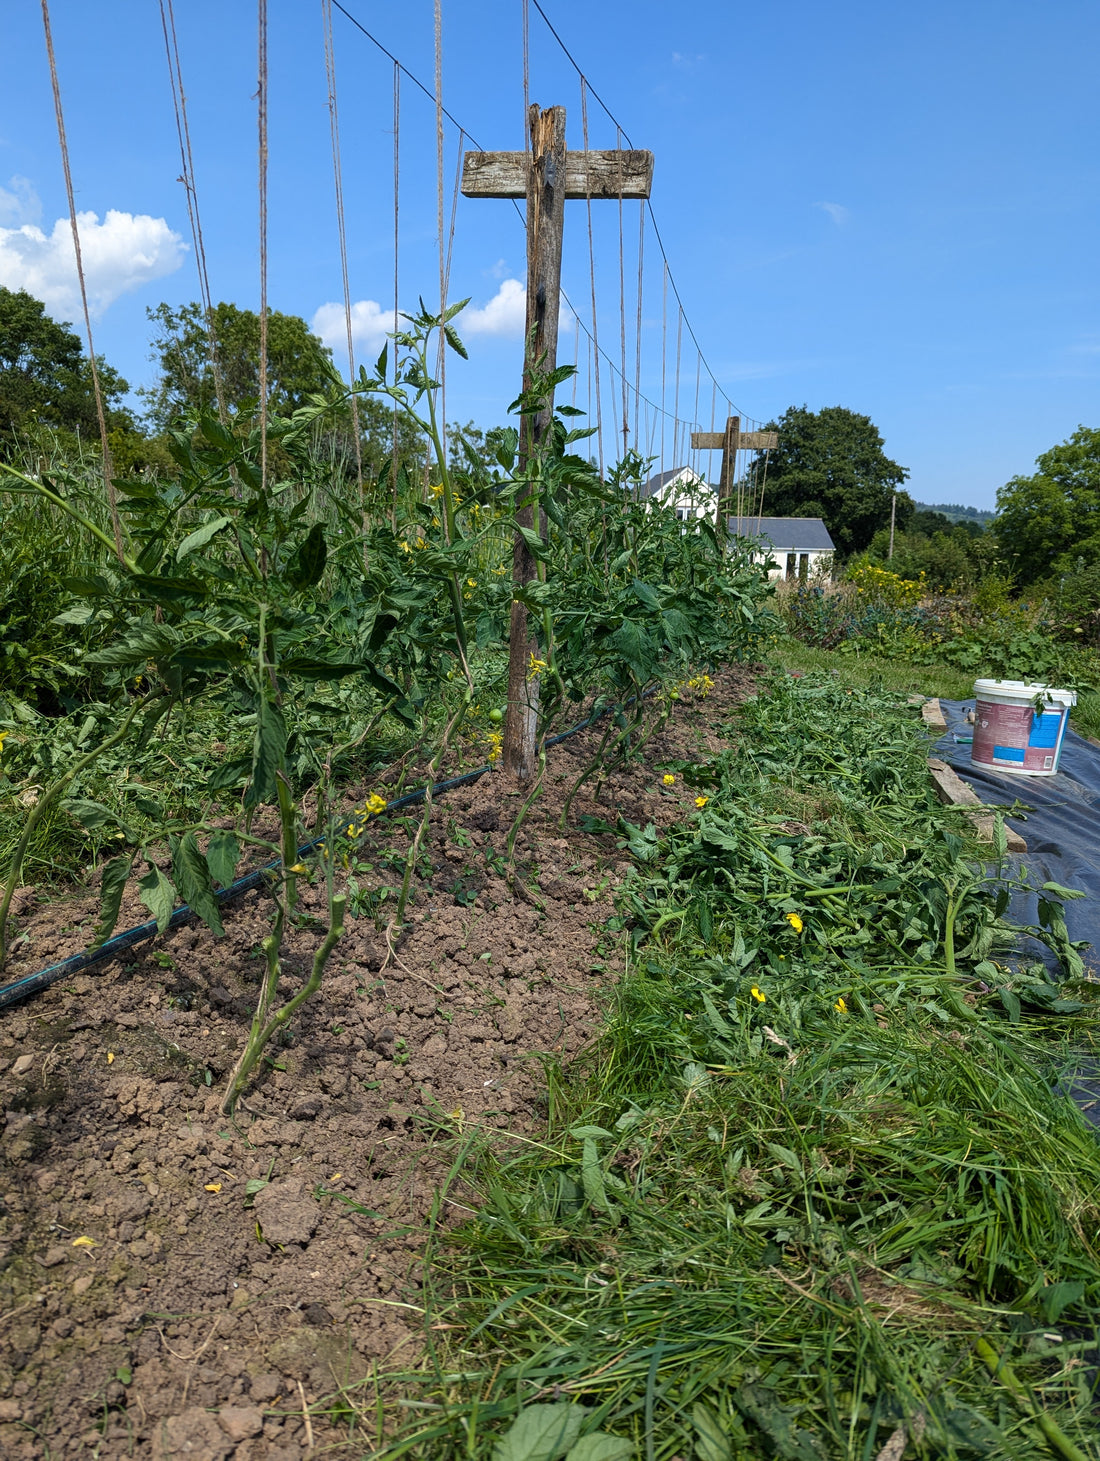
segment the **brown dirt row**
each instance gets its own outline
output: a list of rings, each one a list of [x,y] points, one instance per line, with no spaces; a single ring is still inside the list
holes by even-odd
[[[557,829],[564,793],[599,742],[590,730],[552,750],[545,792],[520,835],[520,858],[543,906],[515,897],[495,870],[517,802],[495,773],[438,801],[412,922],[392,961],[371,918],[350,919],[320,993],[295,1019],[292,1043],[275,1050],[232,1124],[218,1114],[225,1078],[244,1042],[270,910],[265,893],[246,894],[225,910],[225,938],[195,922],[0,1014],[0,1454],[12,1461],[83,1456],[191,1457],[281,1461],[320,1446],[344,1450],[344,1433],[308,1408],[341,1386],[354,1387],[376,1368],[417,1362],[419,1230],[446,1168],[446,1144],[456,1126],[533,1131],[545,1117],[540,1052],[576,1056],[598,1028],[600,991],[615,974],[616,945],[605,928],[625,863],[613,839]],[[683,787],[663,788],[660,768],[670,760],[712,753],[722,744],[715,729],[752,683],[747,672],[726,671],[707,700],[684,703],[638,762],[612,775],[598,804],[579,796],[572,811],[666,825],[695,811]],[[47,899],[30,888],[20,897],[18,953],[4,977],[41,967],[82,947],[95,916],[88,888]],[[283,985],[296,989],[320,936],[315,924],[290,935]],[[407,846],[406,828],[380,821],[360,858],[374,862]],[[304,912],[324,914],[322,890],[305,890]],[[399,879],[382,871],[357,876],[361,887]],[[137,903],[127,903],[120,928],[147,916]],[[460,1221],[464,1208],[453,1200],[446,1215]]]

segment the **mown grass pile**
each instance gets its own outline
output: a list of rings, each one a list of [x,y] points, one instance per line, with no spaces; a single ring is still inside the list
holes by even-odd
[[[1014,957],[1004,882],[986,877],[954,814],[928,795],[925,733],[901,701],[822,683],[776,679],[738,717],[727,751],[706,765],[668,767],[698,792],[699,816],[660,841],[651,828],[618,827],[637,864],[621,901],[627,971],[611,994],[606,1032],[586,1062],[551,1072],[546,1139],[494,1147],[466,1134],[451,1176],[476,1194],[477,1215],[456,1231],[434,1228],[426,1273],[428,1365],[400,1381],[406,1401],[377,1437],[394,1456],[489,1456],[496,1461],[789,1458],[1098,1456],[1097,1319],[1100,1314],[1100,1147],[1077,1109],[1056,1089],[1060,1064],[1088,1043],[1093,990],[1060,920],[1061,889],[1046,888],[1041,935],[1063,961],[1061,982]]]

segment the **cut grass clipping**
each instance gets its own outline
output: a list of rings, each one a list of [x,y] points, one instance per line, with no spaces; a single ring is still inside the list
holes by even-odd
[[[1006,897],[927,789],[925,733],[897,699],[777,678],[730,729],[732,748],[706,765],[675,768],[707,801],[695,821],[659,841],[652,829],[618,826],[637,866],[623,893],[628,967],[613,995],[605,1036],[585,1062],[550,1071],[551,1121],[545,1140],[501,1145],[466,1134],[451,1174],[476,1194],[477,1215],[454,1232],[433,1225],[425,1290],[428,1363],[394,1380],[404,1397],[374,1441],[389,1456],[537,1461],[639,1457],[651,1461],[937,1457],[1098,1457],[1097,1320],[1100,1315],[1100,1149],[1077,1109],[1055,1089],[1060,1066],[1087,1044],[1091,993],[1050,889],[1042,935],[1062,957],[1062,983],[1006,954],[1017,933],[1004,920]]]

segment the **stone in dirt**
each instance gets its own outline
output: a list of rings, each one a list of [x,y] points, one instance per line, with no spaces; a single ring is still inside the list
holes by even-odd
[[[152,1454],[154,1461],[175,1461],[179,1458],[189,1457],[196,1461],[223,1461],[235,1444],[220,1427],[217,1419],[202,1408],[193,1406],[174,1417],[162,1421],[153,1431]]]
[[[15,1060],[12,1066],[12,1074],[17,1077],[27,1074],[31,1069],[34,1063],[34,1054],[30,1053],[21,1056]]]
[[[271,1183],[255,1195],[254,1208],[266,1241],[273,1244],[308,1244],[320,1222],[321,1213],[317,1202],[303,1192],[303,1185],[299,1179],[288,1179]]]
[[[217,1416],[219,1424],[231,1442],[238,1443],[259,1434],[263,1426],[263,1413],[258,1406],[224,1406]]]

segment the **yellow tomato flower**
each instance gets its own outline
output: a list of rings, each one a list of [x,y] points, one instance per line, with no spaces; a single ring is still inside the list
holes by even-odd
[[[365,809],[368,814],[376,816],[386,809],[386,803],[384,799],[376,793],[372,793],[366,802]]]
[[[10,733],[9,731],[0,732],[0,756],[2,756],[4,742]]]
[[[804,925],[801,918],[797,913],[789,912],[785,915],[787,920],[796,933],[802,933]]]
[[[839,997],[834,1007],[835,1010],[840,1013],[848,1013],[848,1008],[843,997]]]
[[[663,785],[670,786],[675,785],[675,776],[670,773],[666,773],[662,778]]]
[[[766,996],[757,986],[752,986],[750,993],[753,999],[760,1004],[766,1003]]]
[[[709,798],[705,796],[699,796],[695,798],[695,804],[697,808],[702,809],[708,803]]]

